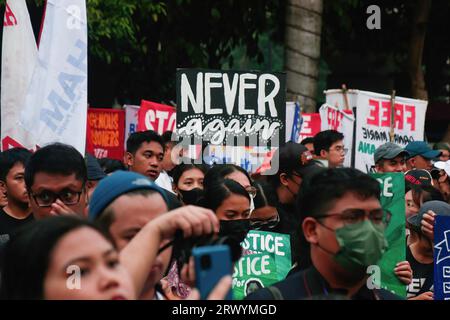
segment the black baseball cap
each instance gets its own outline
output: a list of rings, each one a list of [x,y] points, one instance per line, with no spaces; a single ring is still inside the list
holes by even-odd
[[[278,175],[282,173],[286,173],[290,174],[294,172],[298,174],[303,177],[308,175],[312,175],[325,169],[317,163],[313,158],[312,154],[304,145],[290,141],[283,146],[276,150],[272,159],[278,159],[279,163],[278,169]]]

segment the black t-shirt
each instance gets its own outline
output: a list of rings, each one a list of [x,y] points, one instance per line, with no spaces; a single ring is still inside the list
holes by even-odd
[[[433,267],[433,263],[427,264],[423,264],[417,261],[412,254],[409,246],[407,246],[406,253],[406,259],[410,264],[413,273],[412,282],[408,285],[407,290],[407,298],[415,297],[421,294],[429,291],[433,291],[434,273]]]
[[[10,238],[10,234],[15,230],[21,226],[26,224],[34,219],[32,214],[30,214],[27,218],[23,219],[17,219],[9,215],[2,209],[0,209],[0,244],[6,243]]]
[[[260,289],[246,297],[245,300],[333,300],[401,300],[404,299],[383,289],[369,289],[364,284],[359,291],[349,299],[347,296],[347,291],[342,289],[332,289],[319,272],[312,265],[310,268],[296,273],[289,277],[273,285],[277,290],[279,294],[278,299],[269,288]]]

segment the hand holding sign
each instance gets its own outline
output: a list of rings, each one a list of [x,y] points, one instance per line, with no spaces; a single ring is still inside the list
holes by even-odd
[[[422,233],[432,241],[434,241],[434,230],[435,218],[436,214],[433,211],[429,210],[428,212],[424,214],[421,223],[421,229]]]

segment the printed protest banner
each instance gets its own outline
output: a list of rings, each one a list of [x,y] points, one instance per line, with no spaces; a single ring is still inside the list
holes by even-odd
[[[246,238],[241,244],[243,251],[243,255],[239,261],[234,265],[233,282],[232,286],[233,290],[233,296],[235,300],[240,300],[255,290],[260,288],[269,286],[285,278],[291,267],[291,256],[290,239],[289,235],[269,232],[257,231],[252,230],[248,233]]]
[[[166,131],[174,131],[176,127],[176,111],[174,107],[153,102],[144,100],[141,101],[141,106],[138,113],[138,131],[152,130],[162,134]]]
[[[389,173],[381,174],[370,174],[380,182],[381,196],[381,204],[384,210],[388,211],[391,215],[389,224],[385,232],[385,236],[388,242],[388,248],[381,259],[378,264],[381,272],[380,277],[375,273],[372,278],[376,284],[387,290],[391,291],[398,295],[406,298],[406,286],[398,279],[394,273],[394,269],[397,263],[406,260],[405,212],[405,190],[404,175],[401,173]]]
[[[1,92],[1,149],[2,151],[15,147],[23,147],[34,150],[35,146],[33,136],[19,126],[20,113],[24,106],[24,98],[30,84],[38,56],[37,47],[25,0],[8,0],[5,4],[5,11],[3,23],[2,51]]]
[[[32,136],[36,144],[41,146],[53,142],[62,142],[73,146],[81,153],[85,153],[86,133],[87,107],[87,38],[86,5],[85,0],[47,0],[46,5],[45,17],[41,34],[38,55],[39,61],[36,65],[25,100],[25,105],[20,117],[20,123],[23,129],[28,131]]]
[[[345,111],[326,103],[320,107],[319,111],[321,122],[321,131],[328,130],[335,130],[341,132],[344,136],[344,145],[347,150],[347,152],[344,163],[345,167],[351,167],[351,159],[353,140],[353,133],[354,119],[352,111],[350,110]]]
[[[126,140],[128,139],[129,135],[137,131],[138,125],[138,114],[140,106],[130,105],[124,105],[125,115],[125,128],[124,145],[126,149]]]
[[[87,143],[87,151],[92,154],[97,158],[103,158],[107,157],[112,159],[123,160],[124,152],[124,132],[125,114],[124,110],[110,109],[101,109],[89,108],[88,113],[88,121],[90,141],[92,143]]]
[[[450,300],[450,216],[436,216],[434,234],[434,300]]]
[[[390,96],[364,91],[358,91],[357,96],[355,162],[355,168],[365,172],[369,172],[374,164],[373,156],[377,147],[389,141],[390,126],[391,120],[391,107]],[[404,147],[411,141],[424,141],[424,129],[425,117],[427,106],[427,101],[418,100],[400,97],[396,97],[394,109],[394,143]]]
[[[238,146],[259,146],[266,143],[276,148],[285,142],[285,130],[286,108],[285,87],[286,75],[282,73],[270,73],[239,71],[229,71],[194,69],[178,69],[176,78],[177,88],[177,132],[181,139],[194,139],[208,141],[217,145],[222,144]]]
[[[205,150],[203,156],[205,163],[209,165],[231,163],[238,165],[250,173],[254,173],[264,165],[268,163],[270,168],[270,161],[273,152],[271,147],[263,146],[259,147],[255,146],[230,146],[216,145],[210,144]],[[264,168],[268,170],[268,167]]]
[[[302,113],[302,125],[298,141],[299,142],[308,137],[313,137],[318,133],[321,131],[321,125],[320,114],[318,113]]]

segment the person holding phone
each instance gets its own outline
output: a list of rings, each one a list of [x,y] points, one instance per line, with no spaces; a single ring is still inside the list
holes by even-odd
[[[147,224],[133,239],[123,251],[119,252],[109,235],[92,223],[75,216],[59,216],[33,222],[20,229],[3,248],[0,262],[0,299],[55,300],[81,299],[110,300],[136,299],[142,291],[150,268],[155,260],[161,241],[172,238],[176,230],[181,230],[186,238],[219,231],[218,220],[213,213],[205,209],[201,210],[183,211],[178,209],[157,218]],[[224,277],[216,286],[209,299],[223,299],[231,286],[231,277]],[[198,291],[194,291],[189,299],[199,299]]]

